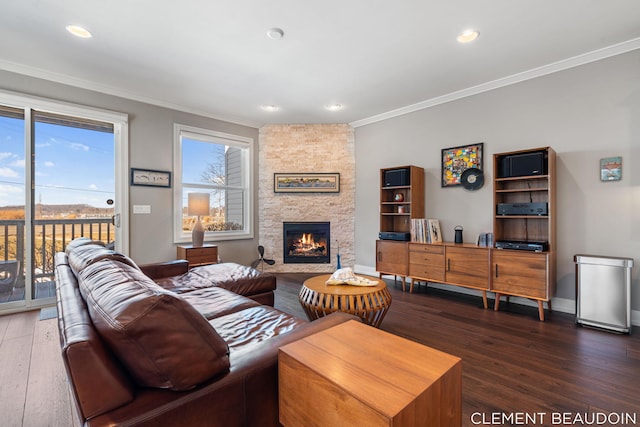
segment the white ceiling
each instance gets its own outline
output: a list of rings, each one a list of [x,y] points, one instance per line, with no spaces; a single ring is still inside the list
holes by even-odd
[[[640,0],[169,0],[0,0],[0,68],[85,88],[252,126],[268,123],[351,123],[356,126],[447,100],[598,59],[640,47]],[[463,46],[455,41],[457,34],[470,27],[481,31],[477,41]],[[68,24],[82,25],[93,33],[93,39],[77,39],[64,30]],[[284,29],[284,38],[275,41],[265,35],[272,26]],[[337,103],[344,105],[342,111],[330,112],[323,107]],[[261,110],[260,105],[277,105],[281,110],[270,113]]]

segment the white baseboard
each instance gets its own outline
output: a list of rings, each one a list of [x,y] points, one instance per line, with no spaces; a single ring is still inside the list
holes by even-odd
[[[552,310],[575,315],[575,300],[563,298],[552,298]],[[449,291],[457,292],[468,295],[481,296],[481,292],[475,290],[453,285],[449,285],[430,282],[429,286],[437,289],[441,289]],[[378,277],[378,272],[372,267],[360,265],[355,265],[354,270],[355,273],[368,275]],[[537,302],[525,298],[515,297],[511,297],[509,302],[528,306],[537,307]],[[640,326],[640,311],[636,310],[631,310],[631,324],[634,326]]]

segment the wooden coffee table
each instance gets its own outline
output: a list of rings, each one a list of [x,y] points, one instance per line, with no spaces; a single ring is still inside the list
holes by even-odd
[[[310,278],[305,281],[299,293],[299,300],[308,318],[312,321],[336,311],[340,311],[356,315],[361,318],[363,322],[375,327],[379,327],[391,304],[392,299],[385,282],[374,277],[364,276],[371,280],[377,281],[379,285],[373,286],[325,285],[331,275],[327,274]]]
[[[462,423],[461,408],[461,380],[462,364],[460,358],[352,320],[280,347],[278,356],[279,398],[279,416],[281,424],[286,427],[300,426],[331,427],[390,427],[460,427]]]

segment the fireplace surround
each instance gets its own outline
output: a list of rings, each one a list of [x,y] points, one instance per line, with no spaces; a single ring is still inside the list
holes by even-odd
[[[355,266],[355,209],[355,152],[354,129],[347,124],[279,124],[260,127],[259,155],[258,220],[258,243],[263,245],[269,258],[277,260],[274,265],[268,267],[268,271],[282,273],[313,273],[324,274],[333,272],[337,266],[336,249],[336,242],[340,242],[340,257],[342,266]],[[331,221],[331,263],[284,263],[283,236],[282,224],[286,221]],[[340,172],[340,193],[278,193],[274,191],[274,173],[292,171],[304,173],[330,170]]]
[[[331,263],[330,252],[330,222],[283,222],[283,247],[284,263],[308,263],[312,264]]]

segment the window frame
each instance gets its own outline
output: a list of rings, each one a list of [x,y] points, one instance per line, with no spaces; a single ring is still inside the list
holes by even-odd
[[[254,208],[253,195],[254,191],[253,176],[254,138],[246,137],[178,123],[174,123],[174,143],[173,168],[174,174],[173,213],[174,243],[188,243],[192,241],[191,232],[182,231],[182,216],[183,208],[182,204],[184,187],[182,172],[182,141],[183,137],[209,143],[229,145],[246,150],[246,154],[242,160],[242,180],[244,185],[240,187],[231,185],[222,186],[202,183],[187,183],[187,188],[235,189],[242,188],[244,192],[243,203],[243,230],[215,231],[205,232],[204,241],[219,241],[249,239],[253,238],[253,212]]]

